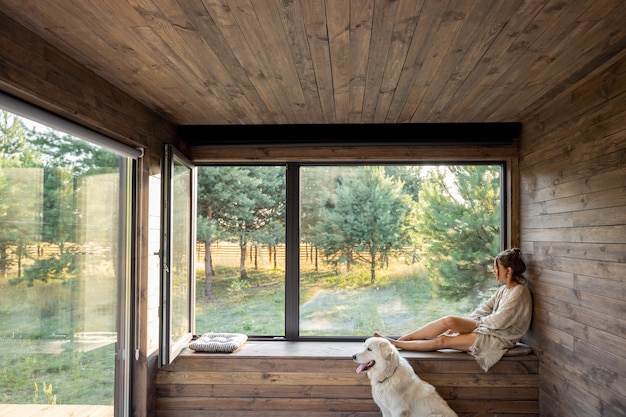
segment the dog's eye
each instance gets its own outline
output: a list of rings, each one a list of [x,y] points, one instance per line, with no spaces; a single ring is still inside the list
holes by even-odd
[[[369,351],[373,350],[369,347],[366,349]]]

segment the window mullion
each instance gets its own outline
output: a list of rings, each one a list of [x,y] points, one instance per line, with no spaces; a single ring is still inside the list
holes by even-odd
[[[287,163],[286,194],[286,251],[285,266],[286,270],[285,277],[285,335],[287,340],[295,340],[299,338],[299,279],[300,259],[299,255],[300,247],[300,233],[299,226],[300,222],[299,191],[299,165],[295,163]]]

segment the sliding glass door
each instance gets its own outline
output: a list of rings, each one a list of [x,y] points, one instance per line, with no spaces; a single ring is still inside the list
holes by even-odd
[[[79,408],[92,415],[119,416],[128,414],[128,342],[130,263],[130,219],[132,195],[132,159],[79,138],[0,109],[0,411],[11,404],[19,415],[28,413],[20,408],[55,405],[60,414],[74,415]]]

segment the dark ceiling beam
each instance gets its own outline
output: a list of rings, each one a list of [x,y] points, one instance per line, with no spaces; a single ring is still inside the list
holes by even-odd
[[[427,145],[440,146],[445,145],[466,146],[510,145],[520,136],[522,124],[517,122],[508,123],[427,123],[405,124],[309,124],[287,125],[185,125],[177,127],[180,135],[188,148],[207,147],[260,146],[374,146]]]

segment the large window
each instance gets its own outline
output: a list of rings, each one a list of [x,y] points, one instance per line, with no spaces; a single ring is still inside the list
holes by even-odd
[[[129,263],[129,226],[132,159],[128,157],[12,113],[0,109],[0,412],[3,407],[11,407],[13,413],[22,415],[20,404],[56,405],[60,407],[78,406],[74,410],[57,411],[69,415],[79,411],[95,415],[126,415],[128,380],[128,335]]]
[[[503,211],[503,164],[450,163],[433,165],[386,164],[332,165],[294,163],[280,166],[203,166],[198,168],[198,248],[196,315],[196,332],[240,332],[248,335],[290,339],[364,338],[376,331],[396,336],[444,314],[467,314],[491,293],[495,283],[491,269],[493,258],[503,247],[505,217]]]

